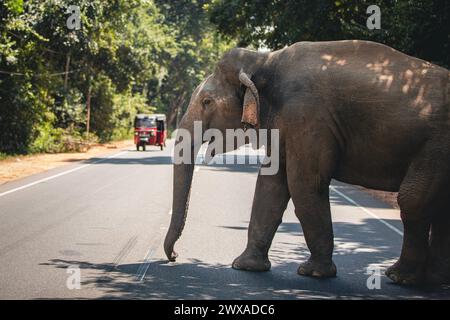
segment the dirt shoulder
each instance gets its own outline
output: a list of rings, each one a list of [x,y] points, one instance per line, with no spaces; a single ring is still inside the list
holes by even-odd
[[[115,149],[120,149],[133,145],[133,140],[125,140],[111,143],[92,146],[87,152],[73,153],[43,154],[20,156],[10,158],[0,161],[0,185],[4,183],[49,170],[61,166],[88,159],[93,157],[112,152]]]

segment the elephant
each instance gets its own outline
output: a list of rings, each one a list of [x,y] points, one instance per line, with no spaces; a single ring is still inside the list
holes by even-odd
[[[358,40],[300,42],[276,51],[255,51],[243,48],[233,48],[222,56],[211,75],[202,82],[193,93],[187,109],[178,126],[192,133],[194,121],[202,121],[202,129],[215,128],[222,131],[244,127],[279,130],[279,170],[273,175],[258,174],[252,207],[245,250],[231,263],[234,269],[249,271],[268,271],[272,267],[267,254],[288,203],[292,199],[310,254],[308,260],[300,265],[297,271],[300,275],[320,278],[335,277],[337,270],[332,258],[334,246],[332,221],[330,211],[329,188],[332,179],[346,183],[384,191],[397,192],[401,219],[404,229],[402,248],[398,261],[386,270],[386,275],[395,283],[406,285],[441,284],[450,283],[450,74],[447,69],[408,55],[380,43]],[[171,220],[164,242],[164,251],[170,261],[175,261],[177,254],[173,249],[185,225],[194,166],[192,162],[173,165],[173,203]],[[196,151],[193,141],[190,145],[193,159]],[[266,150],[271,152],[270,142]]]

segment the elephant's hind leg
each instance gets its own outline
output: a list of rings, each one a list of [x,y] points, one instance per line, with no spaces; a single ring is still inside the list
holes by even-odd
[[[430,243],[430,254],[426,274],[426,282],[431,285],[450,284],[450,204],[442,207],[436,214],[432,221]]]
[[[413,285],[421,284],[425,273],[428,256],[428,238],[430,223],[424,219],[413,220],[406,216],[406,214],[402,214],[402,220],[404,227],[404,235],[401,255],[398,261],[386,270],[386,275],[397,284]]]
[[[424,282],[430,252],[429,247],[430,233],[430,229],[433,217],[436,212],[436,204],[442,197],[443,188],[447,185],[448,180],[449,166],[445,160],[449,158],[448,149],[431,141],[423,148],[421,153],[413,160],[402,183],[399,191],[398,200],[401,212],[401,216],[404,227],[404,234],[402,250],[399,260],[386,271],[386,275],[395,282],[401,284],[416,285]]]

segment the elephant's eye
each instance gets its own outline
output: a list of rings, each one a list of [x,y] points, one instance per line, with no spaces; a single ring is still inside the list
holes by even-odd
[[[202,103],[203,103],[204,108],[205,107],[209,106],[212,102],[212,100],[208,98],[205,98]]]

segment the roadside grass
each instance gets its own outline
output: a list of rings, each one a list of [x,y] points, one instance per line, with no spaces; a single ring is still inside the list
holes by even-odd
[[[7,159],[12,158],[16,156],[16,155],[7,154],[2,152],[0,152],[0,161],[5,160],[9,160]]]

